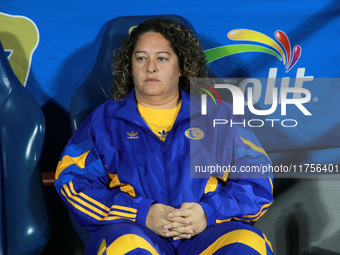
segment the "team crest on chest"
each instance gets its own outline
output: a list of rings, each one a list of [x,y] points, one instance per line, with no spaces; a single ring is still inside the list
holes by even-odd
[[[191,139],[195,140],[199,140],[203,138],[204,137],[204,133],[201,129],[197,128],[190,128],[185,131],[185,136]]]

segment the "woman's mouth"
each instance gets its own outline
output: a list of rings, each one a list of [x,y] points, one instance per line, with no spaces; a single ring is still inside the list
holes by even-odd
[[[146,82],[158,82],[159,80],[155,78],[150,78],[146,79]]]

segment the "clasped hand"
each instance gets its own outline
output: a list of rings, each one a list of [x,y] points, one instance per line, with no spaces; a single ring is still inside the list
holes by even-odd
[[[174,240],[185,239],[189,239],[193,236],[203,232],[207,226],[207,222],[205,213],[200,204],[192,202],[187,203],[183,203],[179,209],[174,208],[160,203],[151,205],[148,212],[146,220],[146,227],[147,227],[159,235],[165,237],[173,238]]]

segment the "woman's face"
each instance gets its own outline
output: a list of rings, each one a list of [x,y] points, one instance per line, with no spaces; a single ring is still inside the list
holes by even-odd
[[[154,32],[148,32],[141,35],[138,40],[132,55],[132,73],[136,96],[146,98],[157,98],[166,100],[179,95],[179,78],[181,75],[177,56],[170,45],[169,41],[164,38],[161,34]]]

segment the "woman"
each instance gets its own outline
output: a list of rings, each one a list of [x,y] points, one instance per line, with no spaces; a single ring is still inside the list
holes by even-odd
[[[87,254],[151,254],[212,254],[216,251],[220,254],[273,254],[262,232],[245,223],[257,220],[268,208],[272,201],[272,186],[270,178],[242,178],[234,176],[210,176],[206,178],[190,178],[190,142],[196,142],[197,149],[206,139],[191,136],[190,131],[195,121],[190,122],[190,101],[199,104],[199,100],[190,94],[190,78],[205,77],[206,62],[199,42],[191,31],[172,20],[156,18],[143,23],[133,30],[117,54],[113,68],[115,86],[114,99],[97,108],[72,137],[64,151],[56,173],[56,188],[63,201],[80,224],[94,233],[87,248]],[[228,127],[228,136],[220,141],[208,144],[224,153],[215,156],[224,163],[235,166],[271,164],[252,132],[246,128],[238,127]],[[227,105],[218,110],[231,115],[231,106]],[[203,133],[207,130],[203,126],[195,129]]]

